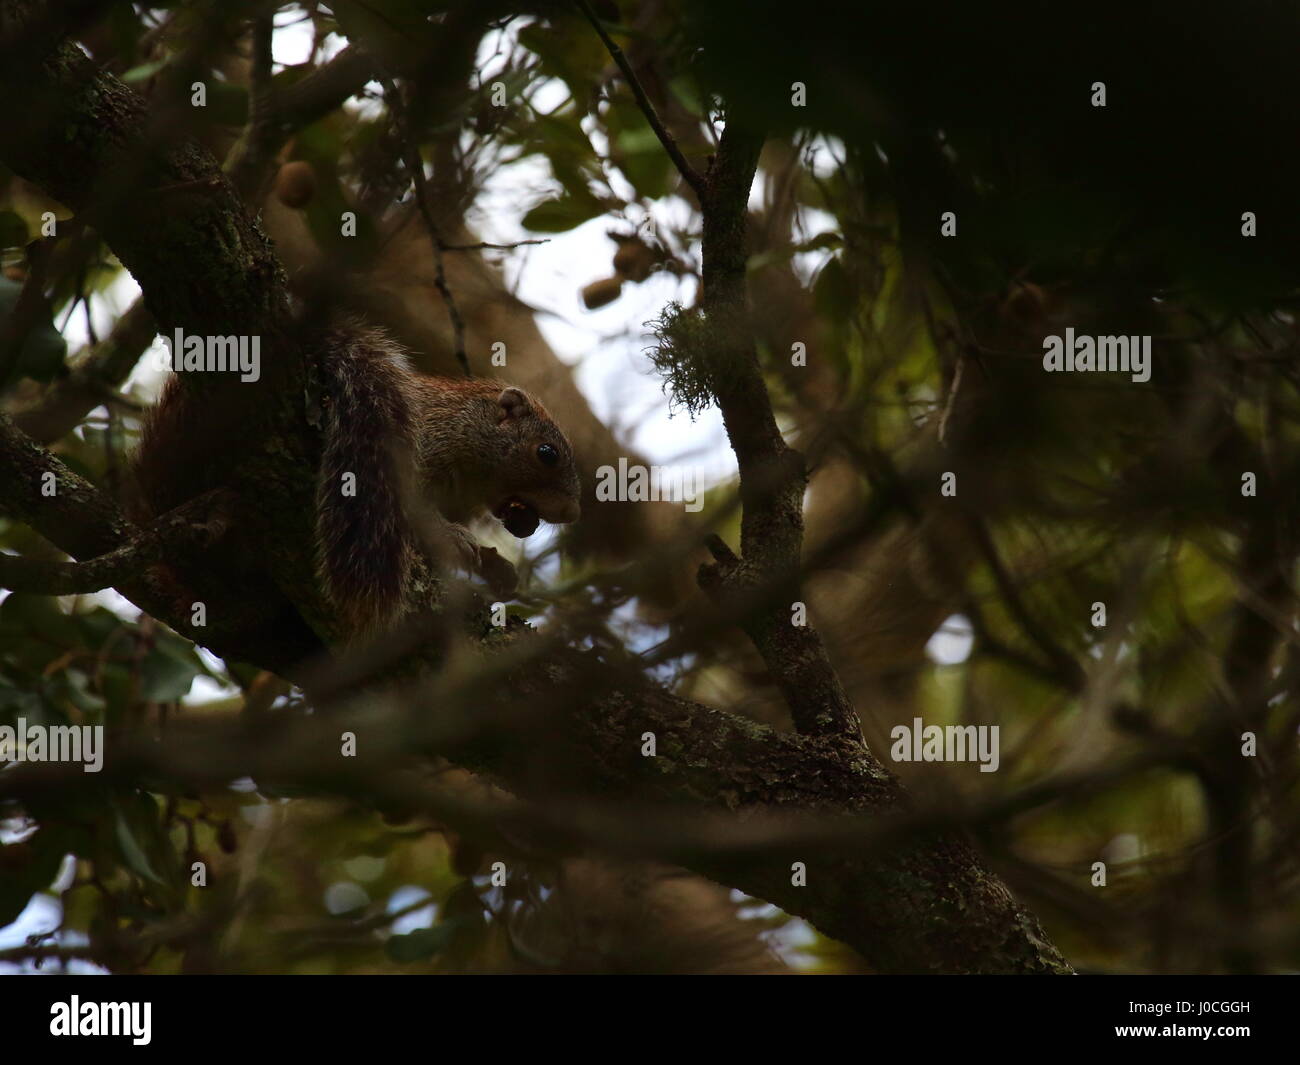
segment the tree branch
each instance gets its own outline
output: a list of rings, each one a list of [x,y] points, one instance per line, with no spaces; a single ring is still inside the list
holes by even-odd
[[[118,585],[127,585],[142,576],[147,566],[195,547],[208,546],[222,535],[228,526],[224,493],[211,491],[156,519],[120,548],[80,563],[38,560],[0,554],[0,587],[17,592],[46,595],[74,595],[91,593]]]
[[[447,801],[416,771],[401,768],[402,751],[438,749],[462,765],[500,778],[517,794],[544,806],[556,797],[597,795],[673,804],[682,818],[798,815],[835,822],[867,815],[908,816],[900,785],[859,748],[774,731],[726,713],[689,702],[577,652],[560,652],[517,672],[507,686],[473,699],[476,733],[467,737],[435,716],[367,706],[357,715],[272,720],[252,730],[234,719],[182,719],[171,722],[162,742],[139,736],[110,751],[102,772],[89,781],[80,768],[27,764],[0,777],[0,796],[23,800],[146,777],[165,790],[192,792],[248,776],[267,788],[356,797],[383,808],[443,818]],[[793,841],[747,851],[695,849],[688,867],[809,920],[829,936],[853,946],[879,971],[1068,973],[1069,969],[1036,922],[980,864],[970,844],[952,835],[939,839],[883,839],[879,848],[846,852]],[[437,688],[437,704],[446,708],[464,701],[465,690],[482,691],[471,679],[460,688]],[[337,736],[344,727],[357,734],[357,757],[340,758]],[[638,752],[646,730],[657,737],[659,756],[645,759]],[[808,867],[807,886],[795,886],[790,868],[795,861]],[[430,705],[429,693],[420,693],[410,704]]]
[[[793,623],[792,605],[801,599],[798,584],[803,528],[802,499],[806,481],[803,458],[783,440],[759,366],[749,318],[747,288],[747,202],[764,137],[733,118],[727,123],[701,198],[703,217],[703,311],[708,330],[709,348],[696,356],[707,363],[708,373],[740,469],[742,557],[738,558],[716,538],[710,544],[715,562],[700,571],[700,585],[720,602],[739,600],[750,607],[742,624],[779,685],[800,732],[861,740],[861,727],[819,635],[811,625]]]
[[[10,418],[0,412],[0,512],[35,529],[51,543],[76,558],[102,558],[131,544],[139,533],[113,501],[17,429]],[[233,593],[230,601],[211,604],[209,626],[196,629],[189,621],[190,598],[180,598],[181,589],[166,576],[147,566],[138,574],[120,573],[121,582],[114,585],[127,599],[192,640],[232,660],[258,661],[283,675],[291,675],[304,658],[320,650],[317,644],[307,643],[275,613],[270,600],[250,602]]]

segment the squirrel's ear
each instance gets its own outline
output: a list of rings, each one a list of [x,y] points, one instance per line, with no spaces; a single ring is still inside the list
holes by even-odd
[[[531,406],[528,396],[517,387],[507,387],[499,394],[498,401],[502,411],[502,420],[521,417],[530,412]]]

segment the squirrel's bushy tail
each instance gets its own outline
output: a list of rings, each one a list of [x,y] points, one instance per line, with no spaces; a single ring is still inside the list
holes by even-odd
[[[320,348],[319,365],[324,378],[325,441],[317,490],[318,571],[324,586],[350,634],[373,629],[392,617],[404,602],[412,561],[411,535],[405,517],[403,494],[409,488],[406,471],[413,468],[414,445],[413,420],[405,385],[409,374],[401,348],[380,329],[355,327],[329,332]]]

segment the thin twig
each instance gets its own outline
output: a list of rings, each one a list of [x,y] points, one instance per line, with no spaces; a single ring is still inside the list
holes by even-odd
[[[472,376],[465,346],[465,325],[446,279],[443,256],[446,246],[441,237],[429,206],[426,181],[418,148],[406,121],[406,115],[396,87],[391,78],[385,77],[383,83],[389,108],[397,128],[399,145],[404,163],[413,182],[417,207],[430,238],[435,260],[435,284],[447,308],[453,331],[455,356],[466,376]]]
[[[965,362],[965,353],[959,353],[949,393],[938,424],[937,437],[940,444],[945,444],[947,429],[961,386]]]
[[[273,109],[272,82],[273,56],[272,40],[274,29],[272,11],[266,10],[261,12],[253,19],[252,50],[252,64],[250,72],[249,112],[250,122],[256,136],[261,134],[271,125]]]
[[[252,20],[252,59],[249,78],[249,97],[248,120],[239,140],[230,153],[226,170],[240,195],[247,203],[259,202],[265,192],[271,163],[284,138],[276,119],[277,104],[272,82],[273,59],[272,40],[274,29],[272,11],[263,9]]]
[[[528,239],[506,244],[483,242],[462,245],[442,244],[442,251],[504,250],[513,250],[526,245],[538,245],[551,242],[549,237],[542,239]]]
[[[598,34],[629,85],[640,108],[676,168],[682,177],[701,199],[705,192],[705,178],[691,166],[664,125],[622,50],[606,31],[600,20],[586,0],[575,0],[576,6],[581,10]]]

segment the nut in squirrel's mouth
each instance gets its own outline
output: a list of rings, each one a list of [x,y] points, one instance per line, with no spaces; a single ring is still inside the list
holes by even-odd
[[[519,538],[527,538],[537,529],[540,518],[535,508],[519,499],[512,498],[507,500],[496,508],[493,513],[511,534]]]

